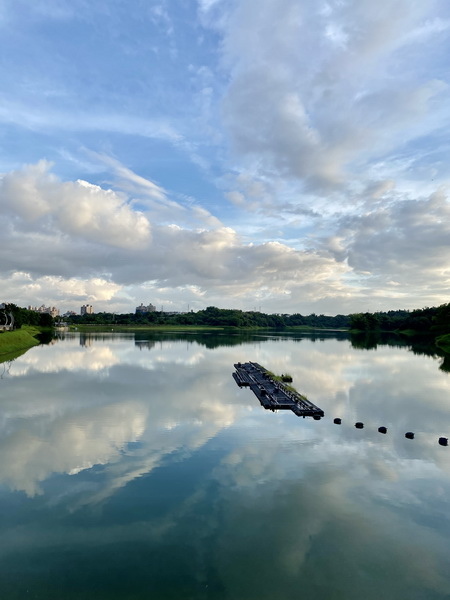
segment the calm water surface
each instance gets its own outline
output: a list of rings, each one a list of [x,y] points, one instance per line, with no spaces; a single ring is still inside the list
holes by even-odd
[[[450,435],[450,376],[440,368],[443,358],[414,353],[406,348],[381,345],[371,350],[355,349],[347,339],[254,335],[240,336],[192,335],[68,334],[51,345],[34,348],[13,362],[0,365],[0,599],[80,600],[203,599],[243,600],[326,599],[411,599],[437,600],[450,599],[450,448],[438,445],[438,437]],[[275,372],[291,372],[295,387],[326,412],[323,420],[300,419],[291,412],[266,412],[248,389],[239,389],[232,378],[233,362],[255,360]],[[386,436],[376,432],[380,424],[389,427]],[[415,431],[415,440],[405,439],[405,431]],[[364,430],[354,428],[355,421],[364,421]],[[342,425],[334,425],[333,417],[342,417]]]

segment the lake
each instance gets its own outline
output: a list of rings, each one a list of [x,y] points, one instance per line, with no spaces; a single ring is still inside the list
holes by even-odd
[[[0,364],[0,597],[5,599],[86,600],[200,599],[223,600],[380,600],[435,600],[450,599],[450,447],[438,445],[438,437],[450,435],[450,379],[446,356],[438,356],[425,344],[415,346],[393,341],[387,343],[330,334],[320,337],[273,333],[104,334],[61,333],[52,343],[34,348],[12,362]],[[256,361],[275,373],[290,372],[295,388],[326,412],[320,421],[299,418],[290,411],[266,412],[248,388],[238,388],[232,377],[234,362]],[[407,431],[415,432],[415,439],[404,438]],[[385,435],[378,432],[379,425],[388,427]],[[364,429],[354,428],[357,421],[364,422]]]

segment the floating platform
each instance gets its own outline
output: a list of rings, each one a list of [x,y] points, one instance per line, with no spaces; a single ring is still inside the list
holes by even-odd
[[[269,372],[263,367],[257,363],[253,362],[233,364],[236,370],[232,375],[239,387],[249,387],[257,397],[263,407],[269,410],[291,410],[298,416],[306,417],[310,416],[317,420],[324,417],[324,412],[305,397],[294,390],[290,389],[281,382],[275,380]]]

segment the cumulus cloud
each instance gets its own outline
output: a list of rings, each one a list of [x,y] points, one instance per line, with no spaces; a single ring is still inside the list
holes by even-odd
[[[444,302],[450,281],[449,259],[450,255],[450,204],[445,190],[441,189],[426,198],[412,199],[390,195],[390,201],[377,204],[359,216],[348,216],[341,220],[337,235],[328,239],[326,243],[330,252],[339,261],[344,261],[354,270],[355,274],[362,274],[373,294],[406,298],[416,291],[430,304]]]
[[[150,235],[150,224],[143,214],[132,210],[126,203],[125,199],[112,190],[106,190],[81,180],[74,182],[61,182],[49,171],[51,166],[46,160],[33,165],[28,165],[21,170],[6,174],[0,184],[0,202],[4,209],[19,217],[24,224],[33,224],[34,230],[46,231],[58,228],[61,233],[76,236],[88,241],[92,241],[123,248],[139,248],[148,242]]]
[[[369,1],[333,2],[328,3],[262,0],[255,14],[253,3],[246,0],[239,4],[224,28],[224,61],[231,73],[230,85],[224,100],[224,115],[237,151],[266,173],[294,178],[318,191],[346,184],[348,175],[359,176],[354,168],[383,153],[390,152],[423,134],[432,135],[437,125],[436,110],[442,115],[449,87],[440,78],[440,69],[432,68],[425,52],[419,54],[420,44],[428,42],[432,29],[438,36],[444,29],[426,27],[433,9],[422,4],[404,1],[393,3],[385,0],[375,6]],[[413,56],[415,61],[415,70],[408,63]],[[439,37],[432,41],[439,45]],[[413,34],[421,30],[422,36]]]
[[[0,185],[1,200],[8,227],[1,231],[7,250],[3,257],[4,282],[12,276],[8,292],[28,305],[46,301],[43,297],[52,298],[53,304],[64,298],[77,302],[87,299],[97,302],[97,308],[115,297],[124,287],[150,282],[160,288],[202,290],[213,302],[252,303],[255,296],[273,298],[295,292],[309,298],[314,292],[322,296],[331,295],[339,284],[337,275],[344,273],[347,267],[322,252],[298,251],[276,241],[259,244],[244,243],[234,229],[223,226],[220,221],[200,206],[194,204],[189,210],[192,220],[203,227],[184,228],[179,225],[153,224],[151,237],[149,220],[145,214],[134,209],[128,198],[112,190],[106,190],[86,182],[63,182],[50,172],[50,165],[43,161],[5,175]],[[151,185],[151,193],[163,194],[162,190],[155,191]]]
[[[320,254],[296,251],[283,244],[272,242],[261,244],[243,244],[235,232],[228,228],[213,231],[193,232],[174,227],[155,229],[155,248],[157,260],[153,267],[152,276],[169,287],[194,284],[208,291],[206,297],[214,297],[223,305],[220,299],[226,297],[228,304],[237,302],[239,306],[255,297],[262,297],[274,299],[294,292],[304,298],[309,297],[315,293],[322,297],[334,293],[340,274],[346,271],[346,266],[335,262],[332,258]]]
[[[361,298],[408,300],[408,308],[417,305],[408,295],[414,289],[420,289],[425,303],[439,304],[445,301],[449,278],[448,267],[450,232],[447,225],[450,221],[449,205],[443,189],[426,198],[415,199],[398,192],[392,180],[370,181],[358,196],[362,215],[347,214],[327,223],[332,235],[310,235],[308,245],[295,249],[282,242],[249,243],[198,204],[178,208],[172,215],[188,214],[193,227],[149,221],[148,214],[134,208],[135,198],[85,182],[62,182],[52,172],[45,161],[5,175],[0,184],[0,196],[4,217],[2,266],[5,298],[22,304],[65,303],[67,309],[87,301],[94,302],[97,310],[128,311],[141,302],[143,293],[153,302],[164,304],[177,298],[183,307],[202,308],[205,303],[246,309],[262,302],[267,312],[349,312],[357,310]],[[237,180],[249,198],[267,195],[267,187],[243,174]],[[283,210],[303,219],[315,219],[315,213],[287,202]],[[160,205],[171,204],[164,191],[149,186],[150,195],[162,194]],[[145,188],[147,184],[132,173],[127,173],[131,180]],[[155,211],[151,214],[167,219],[168,213]]]
[[[0,286],[7,294],[9,301],[14,302],[21,306],[25,306],[31,303],[35,305],[47,304],[50,297],[53,304],[67,303],[74,304],[82,304],[86,302],[109,302],[121,290],[122,286],[101,277],[94,277],[85,279],[79,278],[48,275],[40,276],[34,276],[27,272],[15,271],[6,275],[0,275]]]

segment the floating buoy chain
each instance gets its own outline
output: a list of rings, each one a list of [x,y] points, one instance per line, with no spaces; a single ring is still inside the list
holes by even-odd
[[[448,446],[448,437],[438,437],[438,443],[443,446]],[[414,439],[415,435],[414,432],[409,431],[405,433],[405,438],[410,439]],[[378,427],[378,432],[383,434],[387,434],[387,427],[383,426]],[[359,429],[363,429],[365,425],[361,422],[355,422],[355,428]],[[338,418],[334,418],[333,422],[338,425],[342,423],[342,419],[337,417]]]

